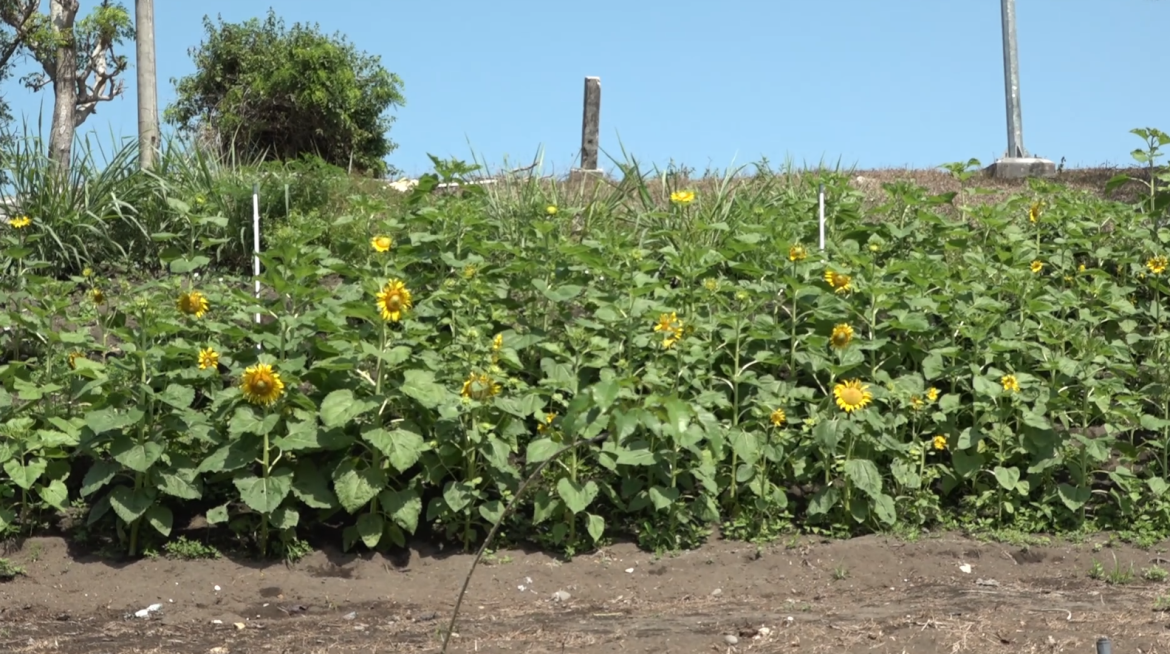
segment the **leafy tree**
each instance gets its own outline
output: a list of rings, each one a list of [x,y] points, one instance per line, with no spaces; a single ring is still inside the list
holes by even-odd
[[[206,40],[190,52],[196,65],[196,73],[176,81],[177,99],[165,112],[166,121],[214,141],[224,153],[250,158],[288,160],[314,154],[329,163],[378,176],[389,172],[384,158],[397,147],[387,136],[394,118],[388,112],[393,107],[404,104],[399,77],[382,68],[379,57],[359,52],[340,34],[331,37],[321,33],[317,26],[295,24],[289,30],[270,8],[265,22],[254,19],[238,24],[225,23],[221,16],[217,25],[205,16]]]
[[[49,148],[50,158],[60,167],[67,170],[71,162],[71,150],[76,128],[95,112],[99,103],[111,100],[123,93],[125,83],[119,77],[128,66],[127,58],[114,52],[123,41],[135,37],[130,15],[122,5],[105,0],[88,15],[78,21],[79,0],[49,0],[48,16],[38,11],[39,2],[35,0],[2,0],[0,4],[0,20],[16,31],[11,43],[26,49],[42,70],[25,77],[23,81],[29,88],[38,91],[51,84],[54,91],[54,106]]]

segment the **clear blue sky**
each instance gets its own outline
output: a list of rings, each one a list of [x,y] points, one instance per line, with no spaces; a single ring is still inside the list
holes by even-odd
[[[492,166],[526,164],[543,145],[547,172],[565,173],[574,163],[580,141],[583,77],[602,77],[601,146],[604,152],[619,158],[619,142],[645,163],[679,162],[700,170],[752,163],[765,156],[775,163],[842,163],[861,167],[927,167],[975,156],[987,164],[1004,153],[1006,138],[999,2],[992,0],[589,0],[447,0],[443,2],[376,0],[155,0],[160,106],[174,98],[172,79],[193,72],[188,49],[202,41],[204,14],[234,22],[263,15],[272,5],[287,22],[317,22],[327,33],[340,32],[403,78],[407,105],[399,109],[391,136],[400,146],[388,160],[411,177],[430,170],[427,153],[468,159],[472,148]],[[1150,125],[1170,132],[1170,85],[1162,79],[1170,68],[1170,50],[1160,45],[1170,21],[1170,0],[1017,0],[1025,145],[1032,153],[1075,166],[1128,163],[1138,141],[1127,130]],[[111,135],[131,137],[136,133],[134,74],[130,70],[125,97],[102,106],[81,128],[108,143]],[[51,94],[33,95],[12,79],[4,90],[17,116],[33,118],[44,107],[47,128]],[[97,2],[82,0],[83,14]]]

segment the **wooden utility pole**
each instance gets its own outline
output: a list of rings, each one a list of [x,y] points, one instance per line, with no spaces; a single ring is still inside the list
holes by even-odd
[[[157,97],[157,79],[155,49],[153,0],[135,0],[136,51],[138,108],[138,133],[140,152],[140,166],[144,169],[152,167],[160,142],[160,130]]]

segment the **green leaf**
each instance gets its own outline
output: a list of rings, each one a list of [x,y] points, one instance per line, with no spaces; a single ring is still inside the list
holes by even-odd
[[[1151,477],[1146,479],[1147,485],[1153,495],[1157,498],[1162,498],[1169,489],[1170,491],[1170,483],[1160,477]]]
[[[18,486],[24,490],[31,490],[33,486],[45,471],[47,467],[47,461],[41,458],[35,458],[26,465],[22,463],[19,459],[11,459],[3,464],[3,468],[13,482]]]
[[[206,514],[207,523],[211,525],[226,523],[229,519],[228,504],[224,504],[222,505],[208,510]]]
[[[207,473],[228,472],[236,470],[253,462],[261,444],[256,436],[235,440],[211,453],[202,461],[197,469],[197,473]]]
[[[352,460],[346,460],[336,468],[333,474],[334,490],[341,506],[352,515],[363,508],[381,492],[386,485],[386,479],[384,473],[379,469],[366,467],[359,470]]]
[[[810,500],[807,511],[809,516],[822,515],[826,514],[839,502],[839,492],[834,486],[828,486],[818,491]]]
[[[587,514],[586,519],[586,528],[593,542],[596,543],[600,540],[604,533],[605,527],[605,522],[602,517],[594,514]]]
[[[163,536],[168,537],[171,532],[173,524],[173,515],[170,509],[164,506],[156,505],[152,505],[145,513],[146,519],[150,526]]]
[[[294,479],[291,489],[292,493],[309,508],[318,509],[332,509],[338,504],[337,500],[328,484],[328,480],[315,463],[308,459],[301,459],[297,464],[294,474]]]
[[[1000,486],[1006,490],[1015,491],[1019,482],[1021,473],[1019,469],[1013,466],[1008,468],[997,466],[993,470],[993,474]]]
[[[882,478],[875,464],[867,459],[848,459],[844,465],[844,473],[854,486],[860,489],[872,498],[875,498],[882,494]]]
[[[935,353],[931,353],[924,358],[922,364],[922,373],[925,379],[932,380],[940,378],[943,374],[945,367],[945,362],[943,357]]]
[[[169,264],[171,272],[175,274],[184,274],[189,273],[203,267],[210,263],[210,259],[202,255],[196,255],[186,259],[186,257],[173,260]]]
[[[287,452],[322,449],[324,445],[321,441],[318,426],[314,420],[305,420],[286,423],[286,434],[276,438],[272,441],[275,446]]]
[[[190,407],[194,400],[195,396],[195,389],[189,386],[177,384],[170,384],[162,393],[158,395],[158,399],[171,406],[178,409],[186,409]]]
[[[566,302],[574,298],[581,293],[584,287],[577,285],[564,285],[554,288],[539,288],[544,296],[551,301],[559,303]]]
[[[238,476],[233,481],[240,494],[240,499],[252,509],[262,514],[272,514],[290,492],[293,479],[293,473],[291,469],[286,467],[278,467],[266,478],[253,475]]]
[[[113,479],[116,474],[121,468],[113,462],[104,460],[97,460],[91,466],[84,477],[80,491],[82,497],[86,497],[90,495],[103,487]]]
[[[998,383],[990,380],[982,376],[975,376],[973,379],[973,387],[976,394],[986,396],[992,398],[998,398],[1002,393],[1002,386]]]
[[[270,517],[270,524],[275,528],[279,530],[287,530],[295,528],[299,523],[299,513],[295,508],[291,507],[287,504],[283,504],[272,513]]]
[[[85,417],[86,426],[97,436],[108,431],[119,430],[131,425],[137,424],[143,419],[144,414],[141,410],[133,409],[122,413],[110,408],[89,412]]]
[[[599,489],[595,481],[590,480],[583,484],[571,480],[567,477],[562,477],[557,483],[557,492],[572,514],[582,513],[593,501],[597,496]]]
[[[504,504],[500,500],[496,499],[482,504],[478,507],[478,511],[481,516],[490,523],[494,525],[502,518],[504,510]]]
[[[384,512],[399,526],[410,534],[414,534],[417,529],[419,519],[422,509],[422,501],[414,490],[408,489],[399,491],[386,490],[379,494],[378,498]]]
[[[154,471],[157,477],[156,486],[162,493],[182,499],[193,500],[201,498],[203,493],[196,483],[197,475],[193,469],[181,469],[177,471]]]
[[[594,385],[592,389],[595,405],[603,411],[607,410],[614,402],[617,398],[621,389],[620,384],[615,379],[610,379],[599,382]]]
[[[233,436],[239,436],[245,434],[253,434],[259,436],[263,436],[271,432],[280,419],[280,413],[273,413],[260,416],[253,408],[241,406],[237,408],[229,423],[229,433]]]
[[[655,485],[649,489],[649,497],[656,510],[662,511],[668,508],[676,502],[677,502],[680,496],[680,492],[678,488],[669,488]]]
[[[562,446],[548,438],[542,438],[529,442],[526,452],[526,461],[530,464],[536,464],[544,461],[548,459],[559,450]]]
[[[952,455],[952,459],[955,471],[962,478],[967,479],[971,478],[982,469],[983,459],[981,455],[977,453],[968,454],[961,451],[955,451]]]
[[[880,493],[873,497],[873,511],[880,521],[887,525],[894,525],[896,521],[896,509],[894,499],[888,495]]]
[[[1063,503],[1072,511],[1079,511],[1087,503],[1090,498],[1090,489],[1079,486],[1075,487],[1065,483],[1058,484],[1058,493]]]
[[[374,403],[355,399],[352,391],[348,389],[339,389],[328,394],[321,403],[320,412],[320,419],[325,427],[330,428],[344,426],[357,417],[365,413],[376,406]]]
[[[653,452],[650,451],[645,443],[641,443],[639,447],[635,448],[622,448],[617,451],[617,463],[622,465],[641,466],[653,466],[657,462]]]
[[[113,459],[128,469],[137,472],[147,472],[162,456],[165,448],[159,443],[149,440],[140,444],[127,434],[119,434],[112,442],[110,446],[110,453]]]
[[[404,371],[404,380],[401,386],[401,391],[427,409],[434,409],[443,404],[447,395],[447,390],[435,382],[433,373],[425,370],[412,369]]]
[[[376,547],[382,536],[384,531],[384,522],[382,516],[377,513],[363,513],[358,518],[355,525],[356,529],[361,540],[366,547],[372,549]]]
[[[109,495],[110,506],[124,523],[131,523],[143,516],[148,509],[154,504],[156,497],[156,492],[150,488],[133,489],[127,486],[116,486]]]
[[[60,511],[64,511],[67,507],[68,501],[68,490],[63,480],[59,479],[54,479],[47,485],[38,487],[37,493],[46,503]]]
[[[732,428],[729,434],[729,443],[733,451],[744,464],[751,466],[757,461],[760,451],[759,442],[756,433],[737,428]]]
[[[453,513],[459,513],[469,506],[475,497],[474,487],[467,482],[449,482],[444,486],[443,499]]]
[[[401,473],[406,471],[417,463],[426,446],[425,441],[422,436],[412,431],[404,429],[397,429],[390,431],[380,428],[367,430],[361,437],[387,457],[394,469]]]
[[[687,431],[692,413],[690,406],[677,397],[673,396],[666,400],[664,404],[667,412],[667,423],[664,425],[666,433],[674,438],[681,438]]]

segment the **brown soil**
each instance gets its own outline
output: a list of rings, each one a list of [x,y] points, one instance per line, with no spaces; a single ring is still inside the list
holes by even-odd
[[[764,547],[716,540],[699,550],[658,558],[623,543],[566,563],[541,553],[499,552],[474,575],[451,646],[451,652],[570,652],[596,654],[619,652],[964,652],[1091,652],[1099,635],[1112,637],[1115,651],[1150,653],[1170,649],[1170,617],[1155,609],[1170,584],[1141,578],[1144,568],[1170,565],[1153,550],[1068,544],[1021,547],[946,535],[910,543],[878,536],[835,542],[807,539]],[[160,558],[124,564],[73,554],[62,539],[37,537],[8,552],[8,561],[25,567],[26,575],[0,585],[0,651],[77,654],[166,652],[210,654],[257,652],[439,652],[440,637],[472,558],[424,549],[393,557],[316,552],[292,566],[227,560],[179,561]],[[1116,583],[1089,578],[1094,559],[1109,572],[1133,570],[1133,577]],[[162,608],[144,619],[132,615],[155,602]]]

